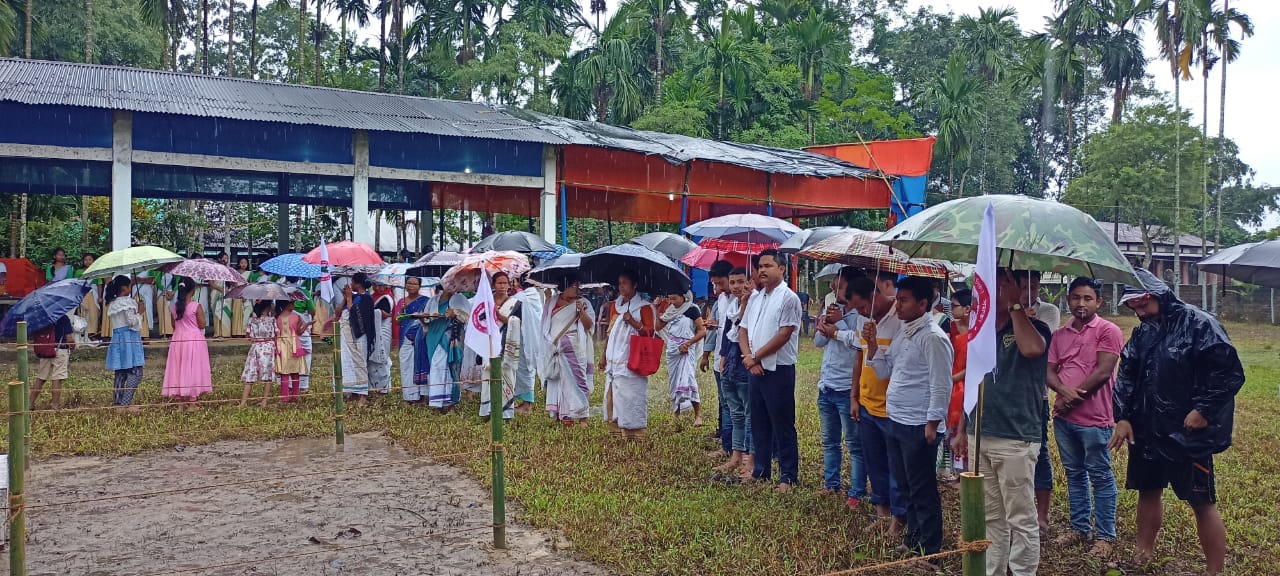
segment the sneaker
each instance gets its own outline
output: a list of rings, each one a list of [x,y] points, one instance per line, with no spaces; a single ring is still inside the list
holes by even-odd
[[[856,510],[862,507],[862,502],[859,498],[853,497],[848,497],[846,501],[846,505],[851,509],[855,509]]]

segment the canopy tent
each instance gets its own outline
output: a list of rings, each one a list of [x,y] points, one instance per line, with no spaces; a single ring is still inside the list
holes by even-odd
[[[931,166],[933,146],[937,138],[930,136],[924,138],[878,141],[809,147],[808,151],[826,155],[856,164],[870,167],[898,178],[892,179],[893,197],[889,205],[891,212],[888,228],[926,208],[926,179]]]

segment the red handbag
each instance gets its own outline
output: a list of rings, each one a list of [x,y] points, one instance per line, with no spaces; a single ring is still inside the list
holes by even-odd
[[[660,367],[664,344],[661,338],[636,334],[630,337],[629,344],[629,355],[627,365],[628,369],[641,376],[649,376],[655,374]]]

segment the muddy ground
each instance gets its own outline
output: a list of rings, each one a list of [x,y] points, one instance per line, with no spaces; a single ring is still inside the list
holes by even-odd
[[[193,574],[216,576],[265,575],[345,576],[350,575],[605,575],[607,571],[567,557],[567,542],[558,535],[514,524],[507,528],[508,550],[495,550],[492,545],[490,497],[486,489],[454,467],[426,460],[282,480],[229,485],[190,492],[46,507],[41,504],[87,500],[120,494],[153,492],[409,460],[414,458],[376,434],[348,436],[345,452],[336,452],[331,438],[252,442],[231,441],[120,458],[73,457],[34,462],[28,475],[28,569],[31,576]]]

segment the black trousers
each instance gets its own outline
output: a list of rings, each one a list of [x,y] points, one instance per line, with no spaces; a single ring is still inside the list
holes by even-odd
[[[794,485],[798,484],[798,441],[795,423],[795,365],[778,365],[774,371],[765,371],[762,376],[749,375],[750,416],[755,454],[754,477],[767,479],[772,477],[772,461],[776,456],[779,466],[779,482]]]
[[[890,420],[886,441],[891,469],[907,504],[907,531],[904,544],[908,547],[929,554],[939,553],[943,536],[943,520],[942,507],[936,479],[936,463],[938,439],[931,443],[925,439],[925,425],[906,425]]]

